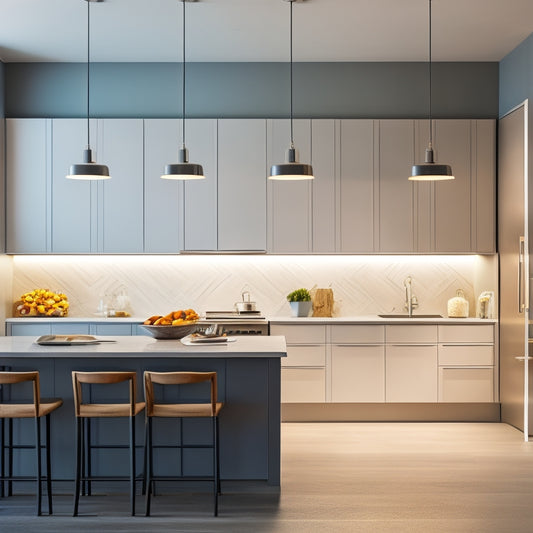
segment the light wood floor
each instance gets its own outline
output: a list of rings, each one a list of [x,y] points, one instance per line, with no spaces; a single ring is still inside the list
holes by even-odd
[[[80,499],[80,518],[71,518],[72,496],[58,495],[54,500],[56,514],[38,518],[33,516],[33,497],[21,496],[0,500],[0,532],[23,531],[45,533],[63,531],[119,532],[144,531],[287,533],[339,532],[450,533],[533,533],[533,443],[524,443],[522,433],[505,424],[465,423],[283,423],[282,428],[282,491],[250,486],[244,490],[229,483],[222,484],[224,493],[220,499],[220,517],[211,516],[211,498],[208,494],[178,495],[159,495],[154,500],[152,517],[129,517],[127,497],[121,495],[95,496]],[[139,511],[143,511],[143,501],[139,495]]]

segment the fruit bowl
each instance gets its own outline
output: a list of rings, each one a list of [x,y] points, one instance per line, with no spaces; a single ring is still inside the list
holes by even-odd
[[[197,327],[197,323],[181,325],[171,326],[173,325],[140,325],[156,339],[162,340],[175,339],[180,339],[195,331]]]

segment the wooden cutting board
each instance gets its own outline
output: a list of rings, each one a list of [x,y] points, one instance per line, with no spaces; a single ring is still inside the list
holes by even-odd
[[[331,289],[315,289],[313,296],[312,294],[313,310],[313,317],[332,317],[333,307],[334,303],[333,290]]]

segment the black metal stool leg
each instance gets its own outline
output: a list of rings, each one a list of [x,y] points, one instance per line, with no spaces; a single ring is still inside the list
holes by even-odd
[[[41,517],[42,493],[42,475],[41,452],[41,423],[40,418],[36,416],[35,419],[35,440],[37,475],[37,515]]]
[[[130,417],[130,497],[131,515],[134,516],[135,514],[135,506],[136,484],[136,467],[135,444],[135,415]]]
[[[87,485],[87,495],[90,496],[92,495],[92,485],[91,481],[92,471],[92,462],[91,439],[91,419],[86,417],[86,443],[85,454],[87,469],[86,473],[88,480],[86,481]]]
[[[5,497],[5,483],[4,479],[5,475],[5,445],[4,420],[3,417],[0,421],[0,474],[1,478],[0,485],[0,496],[1,498]]]
[[[9,432],[8,439],[8,475],[11,479],[13,477],[13,420],[11,417],[8,421],[8,434]],[[8,496],[12,496],[13,492],[13,482],[9,478],[8,485]]]
[[[83,433],[82,429],[83,425],[83,421],[80,417],[76,417],[76,466],[75,477],[74,500],[73,516],[77,516],[78,514],[79,499],[81,486],[81,473],[82,461]]]
[[[151,495],[152,491],[152,487],[153,459],[152,436],[152,417],[148,417],[146,424],[146,436],[147,458],[146,481],[146,497],[145,516],[150,516]]]
[[[218,497],[219,487],[218,476],[219,468],[218,464],[217,441],[218,437],[217,433],[217,417],[215,416],[212,420],[212,434],[213,456],[213,478],[214,500],[214,516],[218,516]]]
[[[51,468],[51,464],[50,427],[50,413],[46,417],[46,450],[45,448],[46,456],[46,476],[48,501],[48,505],[49,515],[53,515],[52,496],[52,483]]]

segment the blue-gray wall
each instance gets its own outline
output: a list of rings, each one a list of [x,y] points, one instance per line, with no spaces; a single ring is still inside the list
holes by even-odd
[[[302,117],[338,118],[424,118],[428,116],[428,63],[339,63],[294,63],[294,115]],[[186,70],[187,90],[186,109],[188,117],[286,117],[289,113],[289,65],[285,63],[190,63]],[[92,63],[91,68],[91,117],[181,117],[181,66],[175,63]],[[62,63],[7,63],[5,67],[6,94],[5,109],[6,117],[86,117],[86,64]],[[433,117],[438,118],[498,118],[498,62],[483,63],[433,63]]]
[[[528,98],[533,99],[533,32],[530,36],[504,58],[500,63],[500,71],[499,75],[500,83],[500,106],[499,115],[502,116]]]

